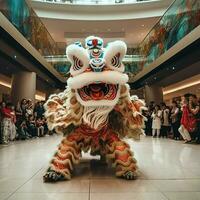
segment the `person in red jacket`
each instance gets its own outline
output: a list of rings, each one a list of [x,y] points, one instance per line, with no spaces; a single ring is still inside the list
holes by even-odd
[[[2,127],[1,125],[2,131],[1,130],[2,134],[2,143],[4,144],[8,144],[9,142],[9,138],[12,132],[12,124],[14,119],[13,118],[11,107],[12,106],[11,103],[7,103],[6,106],[2,106],[1,110],[2,120]]]
[[[189,132],[190,132],[191,127],[190,123],[191,121],[190,117],[189,104],[189,95],[187,94],[182,97],[182,110],[181,125],[179,129],[179,131],[185,142],[186,143],[192,142],[191,141],[191,137]]]

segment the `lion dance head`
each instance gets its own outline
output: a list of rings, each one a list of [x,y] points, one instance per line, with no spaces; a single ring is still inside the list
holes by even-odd
[[[126,84],[128,80],[128,76],[124,72],[124,66],[122,62],[123,57],[126,53],[127,48],[125,43],[121,41],[116,41],[108,44],[106,48],[103,47],[103,40],[100,38],[91,36],[87,38],[85,43],[86,49],[80,45],[76,44],[70,45],[67,49],[67,55],[72,64],[70,71],[71,76],[68,80],[68,86],[75,90],[76,97],[80,104],[84,106],[115,106],[119,99],[121,86]]]

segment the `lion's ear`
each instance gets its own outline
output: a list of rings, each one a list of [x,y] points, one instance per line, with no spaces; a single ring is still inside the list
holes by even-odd
[[[75,44],[74,44],[67,46],[66,52],[67,56],[71,63],[72,64],[70,70],[71,75],[74,76],[79,74],[86,70],[89,65],[89,56],[86,50],[82,47]]]
[[[124,70],[124,66],[122,62],[122,60],[126,54],[127,48],[126,44],[122,41],[117,41],[109,43],[105,50],[104,58],[106,62],[106,66],[113,70],[123,72]]]

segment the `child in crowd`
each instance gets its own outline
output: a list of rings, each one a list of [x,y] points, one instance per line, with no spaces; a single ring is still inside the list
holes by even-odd
[[[36,123],[33,115],[29,115],[27,122],[27,126],[28,132],[31,137],[37,137]]]
[[[152,118],[152,136],[155,137],[156,137],[156,133],[158,138],[160,135],[161,123],[162,111],[160,110],[160,106],[158,105],[156,105],[154,110],[151,116]]]
[[[44,128],[43,123],[44,123],[42,119],[40,118],[39,117],[36,121],[37,131],[37,136],[40,137],[44,136]]]
[[[170,116],[170,111],[168,107],[167,107],[165,103],[163,103],[161,104],[162,108],[162,119],[161,117],[162,121],[161,133],[161,137],[165,138],[163,137],[166,137],[167,139],[168,135],[168,134],[170,130],[170,120],[169,122]]]
[[[18,130],[18,135],[17,139],[22,140],[24,140],[30,138],[30,134],[29,136],[27,125],[25,120],[23,121],[22,122],[19,127]]]

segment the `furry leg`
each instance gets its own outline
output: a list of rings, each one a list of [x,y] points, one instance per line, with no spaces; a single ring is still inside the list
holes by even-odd
[[[43,178],[44,180],[44,182],[54,182],[69,179],[67,180],[71,179],[71,173],[73,170],[73,165],[79,163],[79,160],[81,156],[81,142],[80,144],[77,140],[76,135],[71,134],[66,138],[64,138],[59,146],[59,147],[52,160],[49,168]]]
[[[111,138],[107,145],[107,159],[111,160],[112,162],[113,167],[117,168],[116,169],[116,175],[117,177],[121,177],[128,180],[132,180],[136,178],[137,174],[137,167],[135,158],[133,158],[133,154],[130,150],[130,146],[126,143],[125,142],[120,140],[116,135],[111,135]]]

